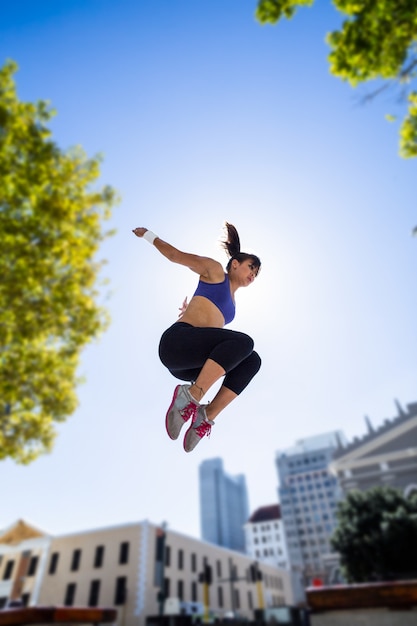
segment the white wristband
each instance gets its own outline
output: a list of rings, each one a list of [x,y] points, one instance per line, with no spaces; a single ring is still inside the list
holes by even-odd
[[[149,230],[148,230],[144,233],[143,238],[151,244],[153,244],[155,239],[158,237],[156,234]]]

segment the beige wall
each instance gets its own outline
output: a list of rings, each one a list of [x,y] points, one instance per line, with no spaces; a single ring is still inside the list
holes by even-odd
[[[157,526],[147,521],[82,532],[53,538],[45,536],[38,546],[39,562],[35,578],[24,580],[24,590],[32,595],[30,604],[45,605],[64,605],[68,584],[76,584],[76,590],[73,605],[84,606],[89,604],[91,583],[95,580],[100,580],[99,606],[114,607],[116,581],[117,577],[126,577],[128,594],[125,606],[118,606],[118,626],[144,626],[146,616],[159,614],[157,597],[158,589],[155,585],[155,562]],[[254,609],[259,607],[258,586],[246,579],[247,571],[253,561],[250,557],[206,543],[167,529],[166,534],[166,548],[171,558],[164,568],[164,577],[169,581],[170,597],[178,597],[178,582],[182,582],[184,602],[191,602],[193,584],[197,591],[197,601],[203,604],[203,585],[197,581],[205,560],[212,567],[213,583],[210,587],[210,609],[219,616],[232,609],[231,585],[228,581],[231,563],[236,567],[238,580],[233,583],[235,597],[239,598],[239,606],[235,607],[241,615],[252,618]],[[288,572],[260,563],[264,578],[261,584],[265,606],[291,605],[292,597]],[[14,547],[2,546],[0,541],[0,553],[3,557],[0,567],[0,594],[1,598],[2,573],[9,558],[21,558],[23,543]],[[120,545],[123,541],[129,543],[129,559],[127,564],[119,564]],[[101,567],[93,567],[97,546],[104,546],[104,559]],[[80,550],[81,556],[78,571],[70,571],[74,550]],[[50,563],[54,553],[59,554],[56,573],[50,574]],[[192,567],[192,555],[195,555],[196,565],[195,572]],[[179,552],[182,552],[183,566],[179,562]],[[219,595],[219,587],[222,591],[223,604]]]
[[[71,583],[76,583],[74,605],[85,606],[89,603],[90,590],[92,581],[100,580],[100,590],[98,600],[100,606],[113,606],[115,599],[116,581],[118,577],[126,577],[128,594],[125,610],[127,616],[134,613],[136,600],[136,592],[138,585],[138,557],[140,553],[140,544],[142,532],[141,524],[133,524],[86,532],[55,538],[51,543],[47,567],[44,576],[39,600],[39,604],[64,604],[66,595],[67,586]],[[126,541],[129,545],[129,557],[127,564],[119,564],[120,545]],[[104,555],[102,567],[94,567],[94,562],[96,550],[99,546],[104,546]],[[80,565],[78,571],[71,571],[71,565],[75,549],[81,551]],[[53,553],[59,554],[57,569],[55,574],[49,574],[49,568]],[[135,619],[131,624],[139,622]]]

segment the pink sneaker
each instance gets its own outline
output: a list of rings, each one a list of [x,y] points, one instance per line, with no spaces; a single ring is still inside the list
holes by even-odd
[[[171,404],[166,415],[166,429],[169,436],[173,440],[177,439],[183,426],[189,419],[194,420],[198,410],[199,404],[191,395],[189,392],[190,385],[184,384],[186,385],[179,385],[175,388]]]
[[[214,425],[214,421],[208,419],[207,417],[205,407],[208,405],[200,405],[197,409],[196,416],[185,434],[183,446],[185,451],[188,452],[192,451],[204,436],[210,436],[212,426]]]

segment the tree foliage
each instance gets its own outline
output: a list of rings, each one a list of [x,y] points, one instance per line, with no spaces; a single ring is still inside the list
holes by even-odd
[[[76,373],[81,349],[105,327],[106,313],[96,302],[98,275],[102,262],[95,261],[95,254],[101,241],[111,232],[103,232],[102,223],[108,218],[115,200],[115,193],[109,186],[93,190],[91,186],[100,174],[100,157],[87,158],[82,149],[77,148],[64,152],[53,142],[47,125],[53,114],[46,102],[29,103],[18,100],[14,78],[17,65],[9,60],[0,70],[0,275],[0,459],[11,458],[25,464],[52,447],[56,423],[65,420],[76,408]]]
[[[363,582],[407,578],[417,574],[416,556],[417,552],[417,493],[408,498],[404,497],[397,489],[386,487],[376,487],[365,492],[357,491],[349,492],[345,500],[340,503],[337,510],[338,524],[331,541],[333,548],[340,554],[341,565],[348,582]]]
[[[329,33],[326,39],[332,49],[329,55],[330,70],[333,74],[355,86],[363,82],[373,80],[383,80],[383,88],[392,84],[401,85],[407,96],[409,106],[400,130],[400,154],[405,157],[417,156],[417,93],[410,87],[416,78],[417,58],[417,0],[333,0],[334,5],[346,18],[340,30]],[[311,6],[314,0],[259,0],[256,15],[261,23],[277,23],[282,17],[291,18],[299,6]]]

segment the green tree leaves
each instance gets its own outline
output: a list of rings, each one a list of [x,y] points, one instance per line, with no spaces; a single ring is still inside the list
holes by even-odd
[[[0,70],[0,235],[2,247],[0,258],[0,420],[0,459],[10,457],[25,464],[51,448],[55,433],[54,424],[66,419],[76,408],[76,373],[81,349],[106,326],[106,314],[96,303],[98,273],[102,264],[94,259],[100,243],[110,232],[103,232],[102,223],[109,218],[116,194],[111,188],[93,189],[92,185],[100,176],[100,161],[98,157],[88,159],[80,147],[64,153],[52,140],[47,124],[53,114],[45,102],[29,103],[19,102],[13,77],[18,65],[9,61]]]
[[[409,85],[415,80],[417,65],[417,3],[413,0],[338,0],[334,0],[335,7],[348,18],[343,22],[342,28],[327,35],[327,41],[332,49],[329,55],[329,60],[331,73],[354,86],[366,81],[377,80],[387,81],[386,85]],[[276,22],[283,17],[292,18],[297,6],[313,4],[309,1],[281,0],[259,0],[256,15],[261,23]],[[409,111],[400,130],[400,154],[404,157],[417,156],[417,133],[415,97],[413,92],[408,95]]]
[[[417,36],[417,5],[414,0],[386,0],[375,2],[371,0],[356,2],[349,0],[334,0],[337,9],[349,17],[344,23],[341,30],[330,34],[327,39],[333,49],[329,57],[332,74],[347,80],[354,86],[359,82],[378,78],[387,79],[400,79],[408,76],[413,63],[408,54]]]
[[[275,23],[281,19],[281,17],[291,18],[295,14],[297,6],[311,6],[315,0],[300,0],[296,2],[293,0],[260,0],[257,7],[256,14],[257,19],[262,23]]]
[[[417,92],[411,92],[408,97],[409,104],[408,113],[405,118],[400,131],[400,150],[403,157],[417,157]]]
[[[397,489],[377,487],[364,492],[356,491],[349,492],[345,500],[339,504],[337,515],[339,524],[335,531],[331,541],[333,548],[340,554],[341,564],[348,582],[361,582],[407,578],[416,574],[417,568],[415,557],[417,553],[417,493],[406,499]]]

